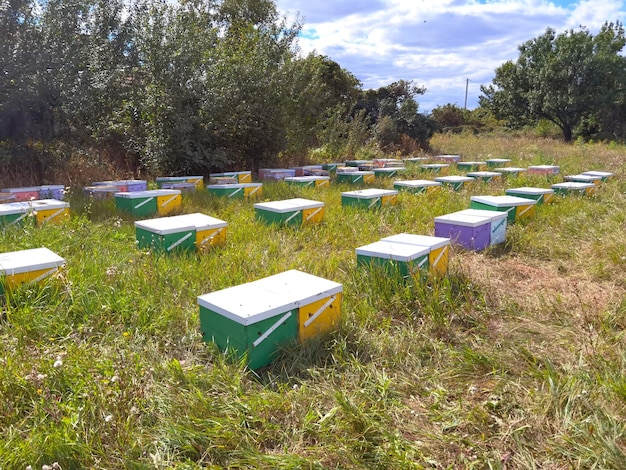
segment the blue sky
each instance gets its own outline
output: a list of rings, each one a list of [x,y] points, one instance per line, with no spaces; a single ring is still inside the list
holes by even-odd
[[[542,34],[550,26],[560,33],[571,28],[578,29],[582,24],[595,34],[605,21],[626,21],[626,0],[362,0],[275,0],[278,9],[290,19],[298,14],[304,26],[299,42],[302,55],[312,51],[327,56],[355,75],[362,83],[365,89],[382,87],[400,79],[411,80],[427,89],[426,93],[418,98],[421,112],[427,112],[437,106],[449,103],[464,107],[466,84],[468,78],[467,108],[477,107],[480,85],[491,83],[495,69],[508,60],[514,60],[518,57],[517,46]]]

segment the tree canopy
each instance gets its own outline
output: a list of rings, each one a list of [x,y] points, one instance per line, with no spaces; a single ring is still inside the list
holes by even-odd
[[[624,29],[620,23],[606,23],[595,37],[584,27],[577,31],[570,30],[558,35],[551,27],[542,35],[519,46],[519,56],[517,61],[508,61],[497,69],[492,84],[481,87],[480,105],[492,110],[497,117],[508,121],[510,125],[517,126],[536,122],[541,119],[549,120],[560,128],[565,141],[571,141],[575,133],[584,133],[583,124],[590,119],[599,123],[598,116],[617,106],[622,106],[625,101],[626,81],[626,60],[620,53],[626,44]]]

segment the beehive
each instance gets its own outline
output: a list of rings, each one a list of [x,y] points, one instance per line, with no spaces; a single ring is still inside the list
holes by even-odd
[[[231,351],[236,358],[244,358],[249,368],[256,369],[270,364],[283,344],[297,340],[303,341],[336,328],[341,314],[342,285],[325,279],[295,270],[291,270],[273,276],[200,296],[197,299],[200,311],[200,328],[205,341],[214,343],[223,351]]]
[[[83,193],[85,197],[92,197],[99,200],[104,199],[113,198],[115,193],[120,192],[119,188],[116,186],[106,186],[103,185],[99,186],[89,186],[83,188]]]
[[[367,189],[344,192],[341,193],[342,205],[344,207],[354,206],[355,207],[370,209],[391,206],[395,206],[397,203],[398,190],[373,189]]]
[[[279,224],[295,226],[299,226],[305,224],[319,223],[323,221],[324,213],[324,203],[322,202],[299,198],[292,199],[259,203],[254,204],[255,214],[258,219],[269,224]]]
[[[487,163],[483,161],[459,161],[456,165],[458,170],[463,171],[470,172],[485,171],[487,167]]]
[[[592,183],[574,182],[565,182],[563,183],[554,184],[550,187],[554,190],[554,195],[576,195],[593,196],[596,191],[596,185]]]
[[[294,167],[295,173],[295,177],[314,176],[327,176],[319,173],[323,171],[323,165],[304,165],[306,166]]]
[[[195,183],[189,182],[163,182],[159,185],[161,189],[173,189],[180,190],[182,194],[186,194],[191,193],[196,191],[198,187]]]
[[[465,176],[452,175],[450,176],[445,176],[435,177],[434,180],[440,183],[444,186],[451,188],[456,191],[460,191],[468,184],[473,183],[473,178]]]
[[[596,176],[597,176],[601,177],[602,181],[606,181],[612,178],[614,175],[613,173],[604,171],[586,171],[581,174]]]
[[[598,175],[582,174],[578,174],[574,175],[568,175],[563,177],[564,181],[571,182],[581,182],[586,183],[599,184],[603,181],[602,176]]]
[[[498,158],[494,158],[492,159],[488,159],[485,161],[487,165],[488,168],[495,168],[506,167],[511,163],[511,159]]]
[[[13,194],[15,202],[29,201],[39,199],[39,186],[34,186],[32,187],[25,187],[3,188],[1,192]]]
[[[553,201],[554,190],[550,189],[543,188],[527,187],[521,187],[519,188],[510,188],[505,190],[506,195],[514,196],[524,198],[530,199],[534,199],[537,201],[537,205],[547,204]]]
[[[258,173],[260,181],[281,181],[288,177],[295,177],[295,169],[259,169]]]
[[[344,162],[344,165],[348,167],[355,167],[357,168],[361,166],[373,166],[372,160],[348,160]]]
[[[252,183],[252,175],[251,171],[231,171],[233,172],[213,173],[209,175],[211,179],[220,178],[233,178],[236,183]]]
[[[464,209],[455,213],[462,216],[465,215],[475,217],[487,217],[491,219],[489,238],[489,245],[491,246],[506,242],[506,233],[508,224],[507,219],[507,213],[503,212],[477,209]]]
[[[27,219],[32,210],[28,202],[12,202],[10,203],[6,203],[0,204],[0,227],[6,227],[18,224],[23,224]]]
[[[337,182],[344,182],[352,184],[359,184],[372,183],[375,179],[375,175],[373,171],[350,171],[346,172],[337,172]]]
[[[535,165],[528,167],[527,172],[530,175],[557,175],[560,171],[560,167],[555,165]]]
[[[195,225],[180,216],[174,216],[172,217],[164,217],[145,220],[135,222],[136,238],[138,247],[142,249],[148,249],[156,253],[169,253],[183,251],[193,251],[195,248]]]
[[[56,272],[65,264],[65,260],[47,248],[46,247],[4,253],[0,253],[0,294],[4,293],[6,289],[11,289],[19,285],[34,282],[38,282],[48,277]]]
[[[327,176],[297,176],[293,177],[285,178],[285,182],[296,186],[305,187],[328,187],[331,179]]]
[[[92,186],[102,186],[113,187],[117,188],[117,192],[129,192],[127,184],[123,182],[119,181],[115,181],[109,180],[111,181],[104,181],[94,182],[93,181]]]
[[[165,186],[166,184],[177,183],[191,183],[195,185],[196,189],[202,189],[204,185],[204,176],[170,176],[168,177],[157,177],[155,180],[158,188],[167,189],[180,189],[178,188],[169,188]]]
[[[410,192],[416,194],[434,191],[439,189],[443,185],[439,182],[427,180],[406,180],[402,181],[394,181],[394,189],[401,191],[405,191]]]
[[[117,185],[121,185],[126,187],[126,191],[130,192],[145,191],[147,190],[147,180],[138,180],[132,179],[130,180],[121,180],[113,182]]]
[[[491,243],[492,224],[495,220],[493,217],[467,214],[451,213],[435,217],[435,236],[446,238],[450,238],[453,243],[460,245],[469,250],[474,250],[478,251],[486,249]],[[499,216],[506,222],[506,217]]]
[[[475,209],[489,210],[503,212],[507,212],[508,223],[510,224],[531,216],[534,214],[534,208],[538,200],[505,195],[503,196],[472,196],[470,202],[470,208]]]
[[[137,217],[143,217],[157,215],[165,215],[180,208],[182,199],[180,190],[159,189],[155,190],[130,192],[119,192],[114,195],[117,209],[127,212]]]
[[[402,167],[384,167],[380,168],[374,168],[373,171],[376,178],[390,178],[399,176],[404,173],[406,173],[406,168]]]
[[[51,199],[60,200],[64,199],[65,193],[65,189],[64,185],[44,185],[39,187],[39,199]]]
[[[11,192],[0,192],[0,204],[12,202],[16,202],[16,198],[15,195],[10,193]]]
[[[342,165],[338,163],[327,163],[322,165],[322,169],[328,171],[330,175],[336,173],[338,167]]]
[[[190,251],[195,250],[202,251],[212,246],[225,244],[226,238],[227,222],[201,213],[193,213],[175,216],[158,218],[135,222],[137,243],[140,248],[147,248],[157,252]]]
[[[410,234],[406,233],[402,233],[380,239],[383,241],[427,247],[429,251],[428,256],[428,271],[433,274],[440,276],[447,274],[449,256],[450,240],[449,238]]]
[[[478,171],[474,172],[467,172],[467,176],[480,181],[487,183],[500,181],[502,178],[502,173],[498,172],[490,171]]]
[[[433,158],[434,160],[450,164],[455,164],[459,162],[462,156],[458,155],[442,154],[444,155],[438,155]]]
[[[237,199],[258,198],[262,196],[262,183],[242,183],[238,184],[229,184],[207,185],[206,188],[209,193],[215,196]]]
[[[449,170],[450,164],[442,163],[433,163],[429,164],[425,164],[419,166],[422,171],[443,175],[447,174]]]

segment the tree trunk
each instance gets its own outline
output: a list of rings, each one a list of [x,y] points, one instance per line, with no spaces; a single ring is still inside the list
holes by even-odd
[[[564,137],[564,141],[568,143],[572,141],[572,126],[568,124],[564,124],[562,127],[563,137]]]

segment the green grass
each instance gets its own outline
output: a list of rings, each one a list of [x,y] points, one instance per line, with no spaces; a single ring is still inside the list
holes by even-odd
[[[71,197],[72,219],[64,225],[14,227],[0,232],[0,252],[45,246],[67,259],[66,270],[46,283],[24,286],[6,294],[0,323],[0,469],[58,464],[63,468],[181,468],[622,468],[626,455],[626,346],[623,333],[626,322],[626,181],[625,148],[600,144],[566,145],[547,140],[464,136],[435,136],[435,153],[460,153],[466,161],[507,156],[517,166],[544,163],[560,164],[563,175],[595,168],[616,172],[616,179],[603,185],[595,198],[561,198],[537,209],[534,217],[511,226],[505,244],[478,254],[453,249],[448,276],[412,285],[357,268],[354,248],[396,233],[432,234],[434,216],[466,208],[472,194],[502,194],[506,186],[549,185],[548,179],[524,176],[497,184],[422,195],[401,193],[398,207],[372,211],[342,209],[340,193],[355,187],[299,188],[280,183],[264,185],[264,200],[300,197],[326,202],[324,224],[299,228],[270,227],[256,220],[251,202],[214,198],[204,192],[185,197],[182,212],[201,212],[228,221],[227,245],[204,254],[157,255],[136,248],[133,218],[117,213],[112,201],[85,201],[77,190]],[[303,344],[285,344],[271,366],[252,372],[201,340],[196,296],[288,270],[298,269],[344,284],[343,318],[338,330]],[[383,179],[375,187],[392,188],[393,180]],[[405,179],[425,177],[416,170]]]

